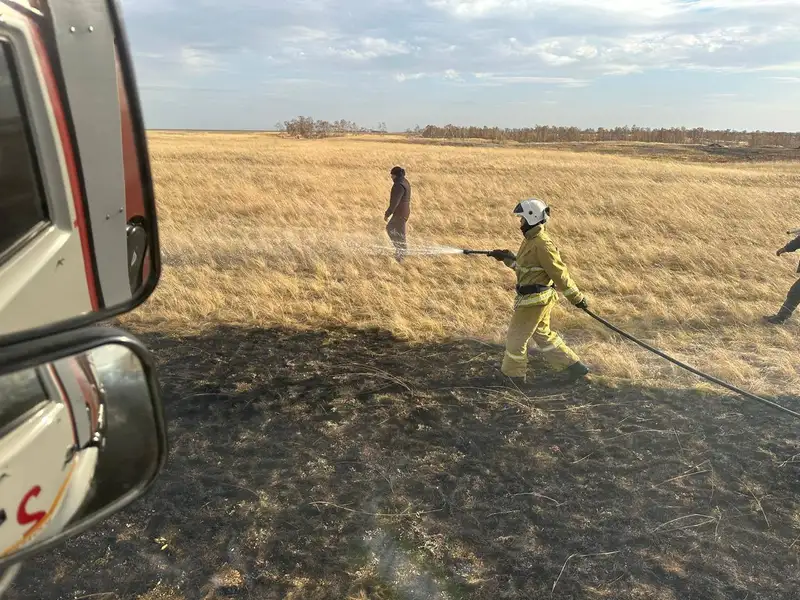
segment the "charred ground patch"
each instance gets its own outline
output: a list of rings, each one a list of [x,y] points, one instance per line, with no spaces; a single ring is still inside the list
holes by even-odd
[[[471,598],[793,598],[799,585],[800,515],[796,422],[735,398],[691,390],[665,391],[622,381],[599,380],[567,389],[548,388],[528,396],[505,387],[495,373],[500,352],[494,347],[467,341],[409,345],[382,331],[340,329],[316,332],[221,327],[190,335],[137,331],[157,356],[168,417],[171,451],[168,466],[149,496],[63,547],[27,564],[8,598],[164,598]]]

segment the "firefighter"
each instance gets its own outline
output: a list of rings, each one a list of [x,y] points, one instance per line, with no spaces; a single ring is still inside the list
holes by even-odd
[[[790,287],[786,299],[777,314],[764,317],[765,321],[772,324],[783,324],[794,312],[800,303],[800,278]],[[800,235],[793,240],[789,241],[785,246],[776,251],[776,255],[779,257],[786,253],[794,252],[800,249]],[[800,273],[800,264],[796,272]]]
[[[556,379],[576,380],[588,374],[589,370],[580,360],[578,356],[550,326],[551,313],[558,300],[557,290],[562,292],[572,304],[579,308],[588,308],[588,302],[572,279],[566,266],[562,261],[559,251],[545,228],[550,216],[550,208],[542,200],[531,198],[519,203],[512,213],[520,217],[521,230],[524,238],[516,257],[508,250],[493,250],[489,255],[503,262],[515,271],[517,277],[516,296],[514,311],[508,330],[505,351],[501,371],[517,384],[525,385],[528,359],[527,350],[531,336],[543,354],[544,359],[556,373]]]
[[[383,220],[387,221],[386,231],[396,250],[395,258],[399,263],[403,262],[407,247],[406,236],[406,225],[410,215],[411,185],[405,177],[405,171],[401,166],[396,166],[391,169],[390,173],[393,183],[390,194],[390,203]]]

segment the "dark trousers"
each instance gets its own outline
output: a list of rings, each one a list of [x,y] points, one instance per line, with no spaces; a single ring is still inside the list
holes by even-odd
[[[778,313],[779,317],[784,320],[789,318],[800,304],[800,279],[798,279],[789,290],[785,301]]]
[[[407,248],[406,235],[406,227],[407,219],[395,215],[387,222],[386,230],[389,237],[396,249],[396,255],[400,260],[403,257]]]

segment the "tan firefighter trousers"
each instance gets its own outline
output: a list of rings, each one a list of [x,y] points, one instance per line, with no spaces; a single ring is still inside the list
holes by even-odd
[[[559,334],[551,330],[550,325],[551,312],[557,301],[557,295],[553,294],[545,304],[519,305],[515,308],[508,330],[505,353],[501,369],[503,374],[513,377],[526,377],[528,358],[527,349],[531,336],[542,352],[543,358],[554,369],[560,371],[579,361],[577,354],[568,347]]]

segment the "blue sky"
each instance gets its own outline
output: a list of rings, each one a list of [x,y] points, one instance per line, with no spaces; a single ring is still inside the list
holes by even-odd
[[[303,115],[332,120],[343,118],[371,127],[384,120],[391,131],[431,123],[517,126],[544,124],[590,127],[625,124],[800,131],[800,0],[284,0],[121,0],[148,128],[272,129],[276,122]]]

